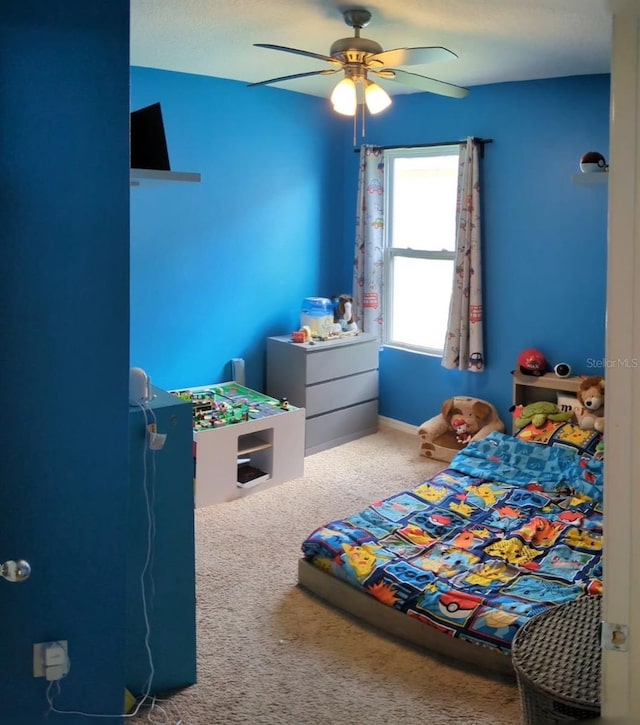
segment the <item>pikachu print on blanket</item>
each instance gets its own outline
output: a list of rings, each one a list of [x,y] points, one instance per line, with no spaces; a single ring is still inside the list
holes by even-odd
[[[345,543],[341,545],[344,551],[341,557],[346,572],[359,583],[367,579],[374,571],[378,562],[383,563],[392,559],[391,555],[383,550],[380,546],[373,544],[364,544],[360,546],[357,545],[353,546]]]

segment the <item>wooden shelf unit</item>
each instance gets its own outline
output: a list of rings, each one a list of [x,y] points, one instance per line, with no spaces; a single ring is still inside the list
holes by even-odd
[[[558,376],[553,373],[547,373],[541,376],[528,376],[516,371],[513,375],[513,401],[515,405],[521,404],[526,405],[533,402],[544,401],[555,402],[557,392],[564,392],[570,394],[576,394],[582,380],[582,376],[571,376],[564,378]]]
[[[576,395],[582,380],[581,376],[576,375],[563,378],[558,376],[554,373],[547,373],[541,376],[528,376],[518,372],[513,372],[513,405],[526,405],[536,402],[546,401],[555,403],[557,399],[557,393],[565,393],[569,395]]]

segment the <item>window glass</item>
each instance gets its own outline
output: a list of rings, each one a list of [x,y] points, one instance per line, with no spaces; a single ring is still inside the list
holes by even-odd
[[[390,340],[409,346],[414,346],[436,351],[443,349],[447,326],[453,275],[453,260],[437,260],[396,257],[393,264],[393,278],[391,285],[393,292],[392,314],[389,333]]]
[[[458,164],[458,151],[454,154],[427,156],[415,156],[394,159],[390,239],[391,246],[436,251],[444,250],[455,251],[455,219]]]
[[[385,227],[385,344],[439,354],[443,352],[453,280],[455,249],[455,232],[459,146],[427,147],[419,149],[397,149],[385,151],[386,222]]]

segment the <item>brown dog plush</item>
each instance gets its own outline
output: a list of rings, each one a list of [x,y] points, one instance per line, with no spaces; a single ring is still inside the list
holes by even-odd
[[[485,437],[493,431],[504,432],[505,428],[494,406],[486,401],[477,398],[461,396],[457,396],[446,400],[442,404],[440,414],[424,422],[418,432],[421,439],[420,454],[426,457],[450,461],[455,453],[468,443]]]
[[[354,332],[358,329],[353,312],[353,307],[354,301],[352,296],[347,294],[340,294],[337,298],[333,298],[334,304],[334,323],[339,324],[341,328],[342,332]]]
[[[579,427],[586,430],[595,430],[601,433],[604,433],[604,426],[605,382],[603,377],[599,376],[591,376],[583,379],[577,392],[577,396],[580,406],[575,412]]]

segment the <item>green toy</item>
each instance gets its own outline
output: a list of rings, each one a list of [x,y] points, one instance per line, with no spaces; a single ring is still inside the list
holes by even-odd
[[[542,428],[548,420],[559,422],[570,420],[573,416],[573,411],[561,411],[556,404],[549,402],[535,402],[524,407],[520,416],[515,422],[515,427],[519,430],[527,425],[532,424],[538,428]]]

